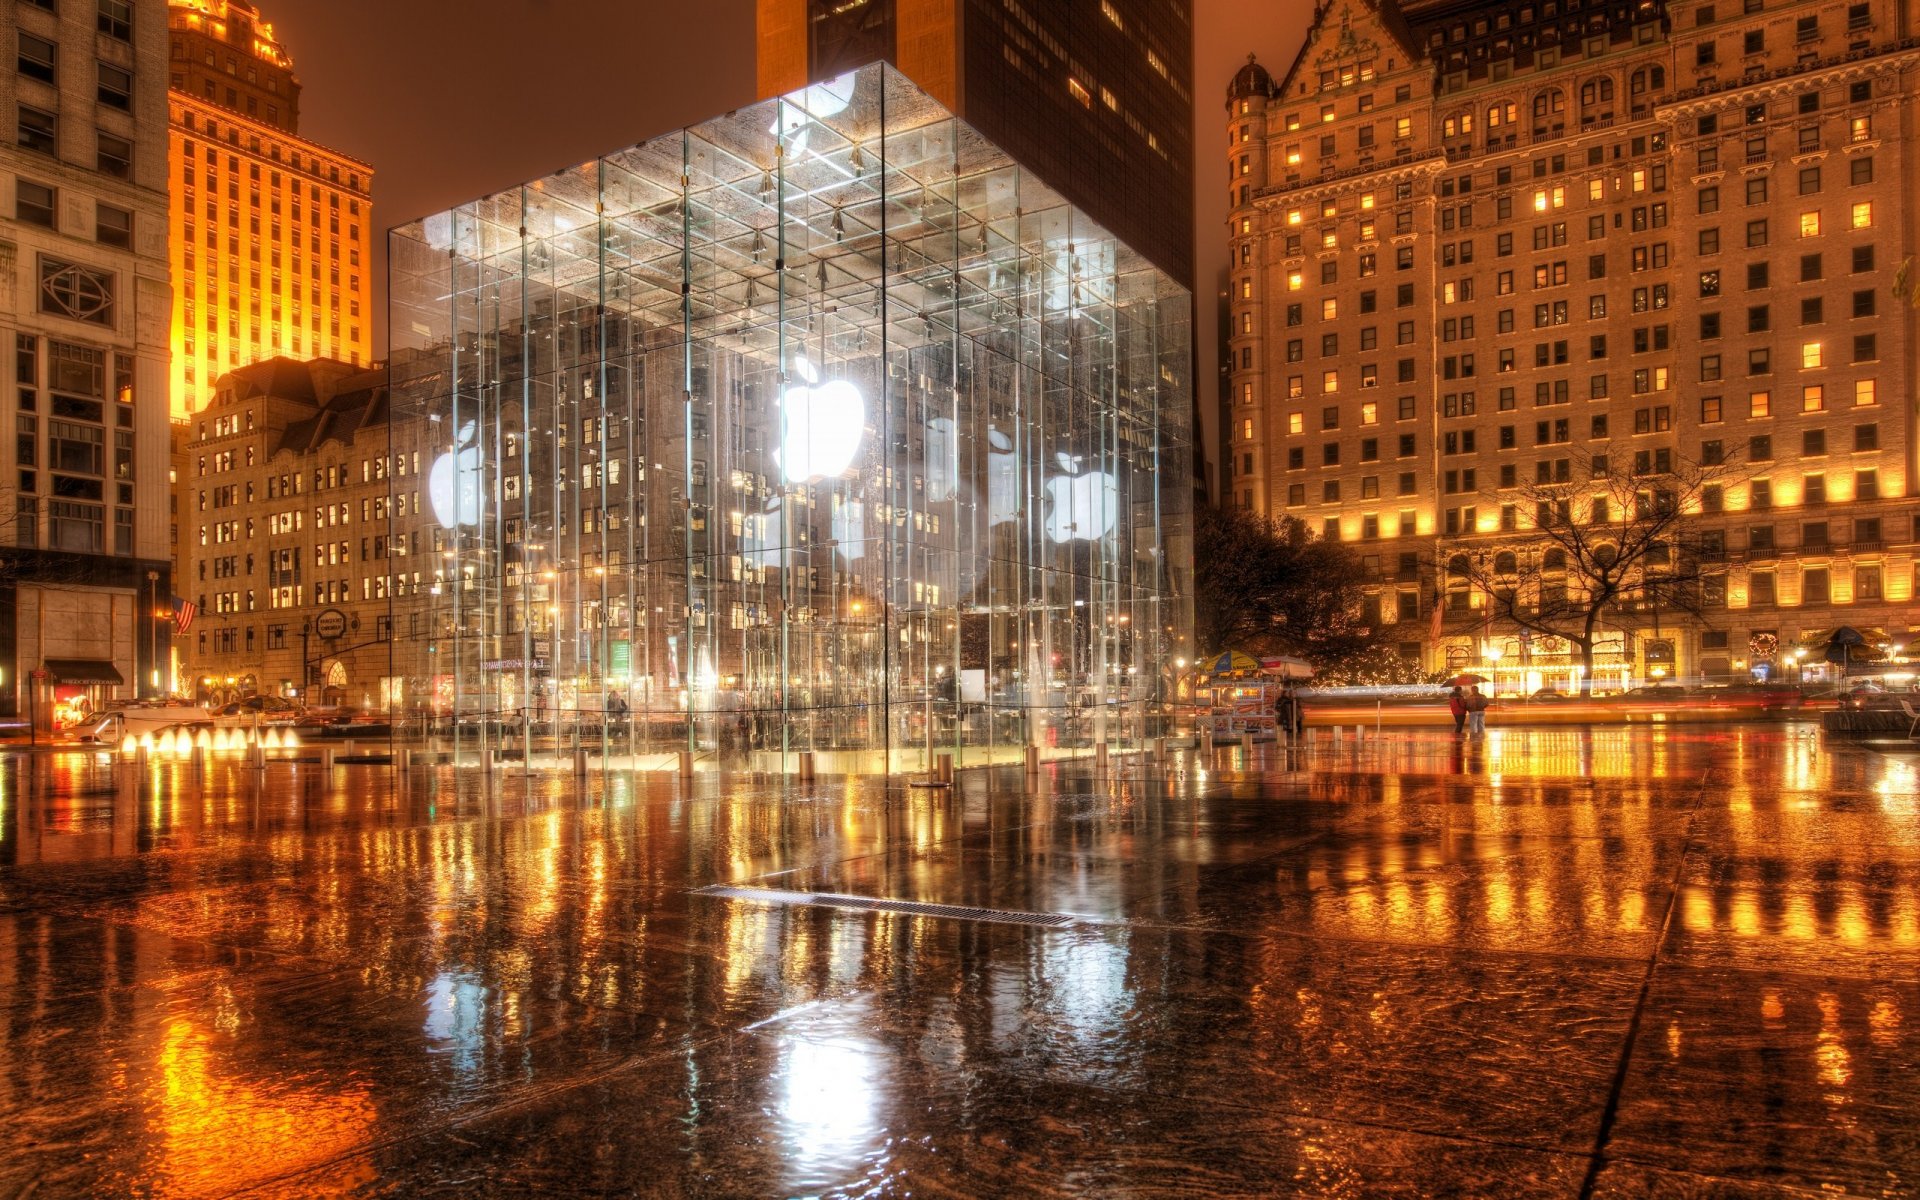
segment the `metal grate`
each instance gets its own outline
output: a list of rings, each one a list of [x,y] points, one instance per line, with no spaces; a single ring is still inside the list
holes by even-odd
[[[1075,918],[1063,914],[991,909],[840,894],[800,892],[748,887],[710,885],[693,890],[693,894],[718,898],[736,899],[767,904],[825,907],[866,911],[888,912],[948,919],[1025,925],[1049,928],[1062,928],[1075,924]]]

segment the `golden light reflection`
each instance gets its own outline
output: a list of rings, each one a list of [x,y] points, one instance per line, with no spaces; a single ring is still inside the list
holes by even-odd
[[[244,1078],[222,1060],[216,1044],[221,1035],[183,1017],[167,1022],[158,1050],[155,1076],[148,1095],[160,1135],[155,1160],[149,1167],[152,1194],[162,1197],[217,1194],[240,1190],[264,1179],[331,1161],[368,1145],[378,1114],[365,1084],[349,1084],[327,1091],[318,1086],[337,1077],[330,1073],[307,1076],[281,1074],[255,1079]],[[374,1172],[369,1164],[363,1182],[371,1182]]]
[[[1820,1081],[1837,1090],[1826,1093],[1826,1099],[1835,1104],[1847,1103],[1849,1098],[1844,1089],[1851,1079],[1851,1057],[1844,1045],[1839,1025],[1840,1007],[1838,997],[1831,993],[1822,993],[1817,1000],[1822,1017],[1821,1029],[1816,1042],[1815,1057],[1818,1064]]]

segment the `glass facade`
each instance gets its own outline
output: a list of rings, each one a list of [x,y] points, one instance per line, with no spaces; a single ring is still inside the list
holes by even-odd
[[[391,246],[394,527],[417,515],[393,615],[409,710],[455,755],[510,745],[542,758],[583,750],[614,765],[667,766],[678,751],[778,771],[809,750],[822,771],[914,770],[949,752],[959,765],[1129,746],[1170,732],[1176,676],[1191,656],[1191,385],[1187,293],[885,65],[878,64],[396,229]]]

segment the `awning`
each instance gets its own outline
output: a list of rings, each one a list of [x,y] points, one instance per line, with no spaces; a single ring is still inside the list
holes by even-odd
[[[124,685],[124,679],[112,662],[104,660],[79,660],[49,659],[44,662],[44,668],[55,684],[101,684]]]

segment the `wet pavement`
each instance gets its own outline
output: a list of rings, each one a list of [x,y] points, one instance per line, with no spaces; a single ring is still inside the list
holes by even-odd
[[[1920,756],[1824,743],[1810,725],[1737,728],[1498,730],[1471,747],[1422,730],[1285,752],[1116,763],[1109,780],[1063,764],[1034,786],[1016,771],[964,773],[951,795],[881,779],[799,786],[765,778],[571,777],[333,766],[116,766],[88,755],[8,757],[0,772],[0,1196],[1112,1196],[1888,1197],[1920,1194]],[[822,894],[965,907],[952,913],[795,902]]]

